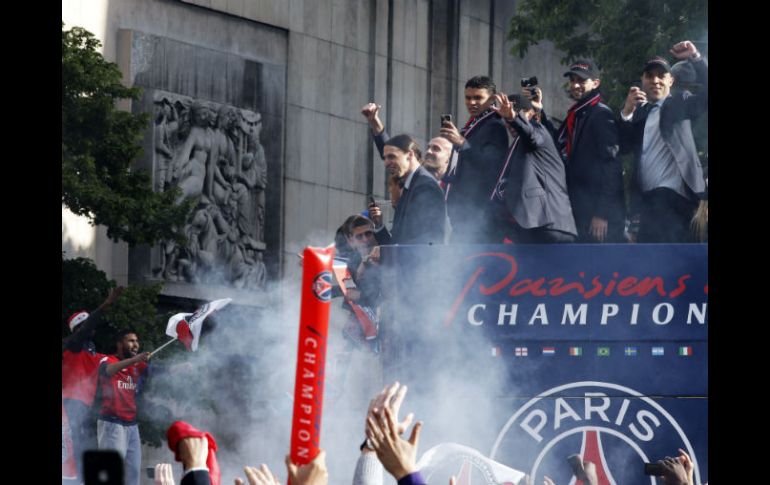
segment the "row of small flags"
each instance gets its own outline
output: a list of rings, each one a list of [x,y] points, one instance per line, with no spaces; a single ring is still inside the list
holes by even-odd
[[[688,357],[693,355],[693,350],[691,346],[681,346],[677,348],[677,355]],[[639,349],[635,346],[625,346],[623,354],[628,357],[636,357],[639,353]],[[606,346],[601,346],[596,348],[596,355],[600,357],[607,357],[611,355],[610,347]],[[519,357],[527,357],[529,354],[529,347],[514,347],[514,356]],[[568,347],[568,356],[580,357],[584,355],[582,347]],[[651,355],[656,357],[665,355],[665,350],[663,346],[653,346],[651,349]],[[542,347],[542,355],[548,356],[556,354],[556,348],[551,346]],[[498,356],[502,355],[502,351],[501,347],[492,347],[492,356]],[[533,351],[538,350],[533,347]]]

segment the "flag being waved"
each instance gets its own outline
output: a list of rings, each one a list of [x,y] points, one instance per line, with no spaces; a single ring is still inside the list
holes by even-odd
[[[166,334],[181,341],[185,346],[187,350],[197,351],[203,321],[211,314],[229,304],[233,300],[230,298],[226,298],[213,301],[205,304],[193,313],[180,313],[176,314],[169,319],[166,331]]]

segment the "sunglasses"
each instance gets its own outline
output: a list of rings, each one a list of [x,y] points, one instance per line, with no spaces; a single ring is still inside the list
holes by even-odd
[[[373,236],[373,231],[369,230],[366,231],[358,234],[354,234],[355,239],[361,241],[365,239],[365,238],[369,238]]]

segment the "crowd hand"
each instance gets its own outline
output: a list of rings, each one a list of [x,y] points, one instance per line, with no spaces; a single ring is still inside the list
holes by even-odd
[[[285,461],[289,477],[289,485],[328,485],[328,473],[325,461],[325,451],[320,449],[318,455],[308,464],[299,466],[295,465],[291,460],[290,454],[286,456]]]
[[[423,423],[419,421],[415,424],[408,440],[401,438],[398,433],[398,425],[390,408],[385,407],[383,411],[377,413],[377,419],[367,418],[367,436],[379,459],[383,466],[397,481],[406,476],[416,471],[416,456],[419,443],[419,437]]]
[[[503,93],[496,94],[497,106],[493,104],[490,108],[503,118],[511,121],[514,117],[513,105],[506,95]]]
[[[597,474],[595,464],[590,461],[583,460],[583,468],[584,474],[583,472],[584,477],[583,480],[586,485],[598,485],[599,483]]]
[[[683,60],[692,58],[698,56],[698,52],[696,46],[690,41],[682,41],[674,45],[670,50],[671,54],[678,60]]]
[[[175,485],[173,474],[172,464],[167,463],[158,463],[155,467],[154,477],[153,482],[154,485]]]
[[[208,440],[204,437],[190,437],[181,440],[178,445],[177,452],[183,465],[185,470],[196,468],[207,468],[207,460],[209,451],[208,444]]]
[[[555,485],[555,484],[552,479],[547,476],[544,476],[544,485]]]
[[[598,485],[598,478],[595,465],[593,462],[586,460],[582,460],[581,462],[577,463],[573,466],[573,474],[577,479],[583,481],[587,485]]]
[[[150,360],[152,353],[148,351],[146,351],[139,354],[137,354],[135,358],[137,363],[140,362],[146,362]]]
[[[125,289],[122,285],[117,287],[110,290],[108,295],[104,302],[101,304],[99,308],[102,309],[108,306],[113,304],[119,297]]]
[[[375,228],[380,228],[383,224],[382,212],[380,208],[377,204],[372,202],[368,205],[369,217],[375,225]]]
[[[539,112],[543,109],[543,100],[541,88],[537,87],[526,88],[528,87],[522,87],[522,94],[530,100],[532,105],[535,110]]]
[[[633,113],[638,105],[647,101],[646,98],[646,93],[640,88],[636,86],[632,86],[626,99],[623,110],[623,115],[628,116]]]
[[[375,134],[379,134],[383,131],[384,127],[378,115],[381,108],[381,106],[371,102],[365,105],[362,109],[361,112],[366,118]]]
[[[684,465],[680,462],[679,458],[666,457],[665,459],[659,461],[663,469],[661,477],[664,484],[669,485],[687,485],[690,483]]]
[[[266,464],[262,464],[260,468],[250,467],[246,466],[244,469],[249,485],[281,485],[279,480],[269,469]],[[244,481],[240,478],[235,478],[234,483],[237,485],[244,485]]]
[[[608,226],[608,220],[600,217],[594,216],[591,220],[589,230],[590,235],[600,242],[604,242],[607,234]]]
[[[465,139],[460,133],[456,126],[450,121],[444,121],[440,130],[440,136],[445,138],[456,147],[461,147],[465,144]]]
[[[683,449],[678,449],[679,453],[678,459],[684,468],[688,478],[689,485],[694,485],[694,465],[691,459],[687,453]]]
[[[389,408],[397,422],[400,409],[408,389],[406,385],[402,385],[397,381],[385,387],[382,391],[371,400],[369,406],[367,413],[367,422],[364,424],[368,425],[369,417],[377,421],[377,415],[385,408]],[[397,431],[399,435],[403,434],[412,422],[414,417],[413,413],[409,413],[403,420],[397,424]],[[375,249],[379,249],[378,245]]]
[[[380,261],[380,246],[376,246],[374,247],[373,247],[369,254],[366,258],[366,261],[372,263],[379,263]]]
[[[117,288],[111,289],[107,298],[106,303],[111,304],[113,304],[120,296],[125,289],[126,288],[122,286],[118,286]]]

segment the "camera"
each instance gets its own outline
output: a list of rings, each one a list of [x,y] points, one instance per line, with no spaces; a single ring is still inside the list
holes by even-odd
[[[441,114],[440,116],[441,124],[443,125],[446,123],[452,123],[452,115],[450,114]]]
[[[663,476],[663,468],[661,463],[657,462],[655,463],[644,463],[644,474],[648,476]]]
[[[537,85],[538,84],[538,80],[536,76],[533,76],[529,78],[522,78],[521,81],[521,86],[531,88]]]

